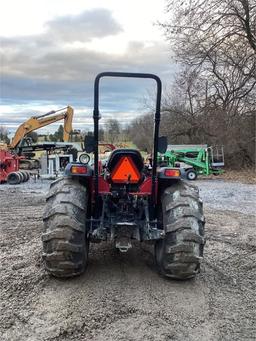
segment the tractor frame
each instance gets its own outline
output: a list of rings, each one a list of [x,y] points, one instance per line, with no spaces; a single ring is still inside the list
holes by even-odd
[[[165,153],[167,145],[167,139],[159,135],[162,83],[159,77],[153,74],[143,73],[105,72],[97,75],[94,84],[94,108],[93,112],[94,128],[94,136],[88,135],[85,139],[85,152],[94,154],[94,163],[90,164],[88,154],[84,155],[84,161],[71,163],[66,166],[64,177],[51,184],[43,217],[44,223],[44,231],[42,235],[45,266],[48,272],[57,277],[70,277],[81,274],[85,269],[88,263],[88,252],[90,242],[112,241],[120,252],[127,252],[132,246],[132,241],[147,242],[154,242],[154,252],[156,265],[160,274],[167,277],[179,279],[185,279],[193,277],[199,272],[203,252],[204,238],[204,217],[198,189],[182,181],[179,169],[174,167],[160,167],[158,163],[158,153]],[[153,137],[154,143],[151,163],[146,165],[139,151],[135,149],[113,149],[105,165],[99,159],[99,122],[100,118],[99,103],[99,92],[100,80],[104,77],[115,77],[151,79],[156,82],[157,90]]]

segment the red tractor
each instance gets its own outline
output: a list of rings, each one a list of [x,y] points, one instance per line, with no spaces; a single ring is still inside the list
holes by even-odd
[[[71,163],[67,165],[64,177],[52,183],[49,192],[43,218],[44,222],[44,231],[42,235],[43,247],[43,257],[46,270],[51,274],[57,277],[71,277],[83,273],[88,263],[88,256],[89,244],[93,242],[112,241],[121,252],[126,252],[132,245],[135,240],[142,242],[155,242],[155,260],[158,271],[161,275],[176,279],[186,279],[194,277],[200,271],[200,264],[203,256],[204,240],[204,220],[202,202],[199,198],[198,188],[181,180],[180,169],[168,167],[160,167],[157,163],[157,152],[163,152],[167,145],[165,138],[159,136],[161,93],[161,80],[154,74],[106,72],[98,75],[95,80],[94,89],[94,136],[88,136],[85,140],[85,151],[89,153],[94,152],[94,165],[85,162],[90,158],[82,158],[83,162]],[[101,77],[128,77],[154,79],[157,85],[157,93],[154,132],[154,143],[151,166],[145,164],[139,151],[135,149],[116,149],[111,152],[107,162],[103,166],[99,159],[98,143],[100,114],[99,109],[99,85]]]
[[[6,182],[10,184],[18,184],[22,182],[25,182],[29,180],[29,173],[25,171],[20,171],[19,168],[19,164],[21,159],[24,159],[24,157],[21,157],[9,152],[10,151],[0,149],[0,184]]]

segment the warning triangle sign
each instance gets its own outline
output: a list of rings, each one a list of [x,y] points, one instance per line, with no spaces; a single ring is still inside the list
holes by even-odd
[[[111,175],[111,178],[113,182],[124,183],[128,183],[126,182],[133,183],[137,183],[140,179],[140,174],[132,159],[131,158],[127,156],[128,157],[122,157],[117,164],[113,171]]]

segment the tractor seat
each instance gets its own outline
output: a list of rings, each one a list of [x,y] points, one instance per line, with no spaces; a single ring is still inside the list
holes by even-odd
[[[111,154],[108,160],[107,164],[107,168],[109,172],[112,172],[115,168],[117,164],[121,157],[127,157],[131,158],[137,168],[139,172],[140,173],[141,173],[144,167],[144,164],[143,159],[139,151],[135,149],[115,149]]]

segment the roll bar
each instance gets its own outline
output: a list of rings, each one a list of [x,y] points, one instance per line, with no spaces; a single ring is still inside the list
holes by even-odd
[[[156,174],[157,162],[158,143],[159,131],[160,119],[161,99],[162,85],[161,81],[159,77],[153,74],[145,73],[138,73],[116,72],[104,72],[97,75],[95,79],[94,86],[94,108],[93,112],[94,126],[94,137],[95,141],[94,150],[94,177],[95,199],[95,205],[97,205],[98,197],[98,158],[99,160],[98,151],[99,127],[100,114],[99,111],[99,87],[100,79],[104,77],[118,77],[133,78],[152,79],[156,81],[157,85],[157,90],[156,103],[154,125],[154,143],[153,154],[152,177],[152,190],[151,188],[152,203],[155,203]]]

